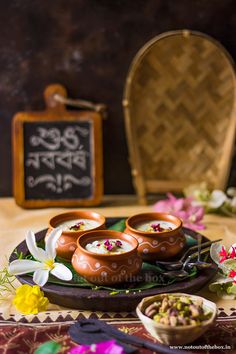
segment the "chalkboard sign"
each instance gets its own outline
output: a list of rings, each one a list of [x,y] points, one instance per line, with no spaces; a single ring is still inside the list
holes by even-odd
[[[59,85],[50,85],[45,92],[47,110],[43,112],[17,113],[14,118],[13,128],[14,194],[17,204],[27,208],[55,206],[87,206],[99,204],[102,196],[102,136],[101,117],[98,113],[90,111],[67,111],[64,105],[53,100],[55,94],[66,96],[65,89]]]

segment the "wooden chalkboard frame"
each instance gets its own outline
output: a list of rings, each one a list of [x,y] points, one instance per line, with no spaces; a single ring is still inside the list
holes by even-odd
[[[102,136],[102,118],[99,113],[91,111],[72,111],[66,110],[65,105],[55,100],[55,94],[58,94],[66,98],[67,94],[65,89],[62,85],[54,84],[49,86],[45,89],[44,94],[46,105],[46,110],[41,112],[20,112],[15,115],[13,119],[12,133],[13,153],[13,187],[15,200],[18,205],[25,208],[61,207],[82,206],[91,206],[98,205],[101,201],[103,193],[103,169]],[[54,122],[63,121],[73,122],[90,121],[93,125],[93,163],[92,167],[93,187],[93,196],[88,199],[62,199],[58,200],[42,199],[26,199],[24,180],[24,123],[29,122]]]

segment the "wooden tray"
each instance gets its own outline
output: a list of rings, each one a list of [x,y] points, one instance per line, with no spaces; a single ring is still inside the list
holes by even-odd
[[[106,312],[110,311],[115,312],[130,311],[134,310],[142,298],[153,295],[165,292],[177,292],[194,293],[201,289],[204,285],[210,281],[217,272],[217,266],[212,262],[212,267],[203,271],[196,277],[185,280],[166,286],[141,291],[143,292],[131,293],[123,293],[115,295],[110,295],[110,291],[104,290],[95,290],[84,288],[79,288],[67,287],[55,284],[48,283],[42,288],[51,303],[57,304],[66,307],[83,310],[98,311],[102,311]],[[24,275],[17,276],[19,282],[32,285],[33,283],[32,277]],[[25,241],[22,241],[17,247],[18,252],[22,252],[24,256],[29,252]],[[107,228],[122,219],[123,218],[107,218]],[[44,238],[47,230],[43,230],[35,234],[37,242]],[[184,227],[184,232],[194,238],[196,238],[197,233]],[[10,257],[10,262],[16,259],[16,256],[13,252]],[[203,237],[203,242],[208,240],[204,235]]]

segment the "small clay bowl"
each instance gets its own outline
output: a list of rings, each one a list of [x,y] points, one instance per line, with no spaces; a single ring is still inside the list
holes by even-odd
[[[162,260],[166,260],[171,258],[181,252],[185,245],[186,240],[184,234],[182,230],[182,221],[177,217],[167,213],[149,212],[151,213],[147,213],[137,214],[128,218],[126,221],[126,228],[124,232],[133,236],[138,240],[139,244],[138,251],[144,260],[149,261]],[[153,221],[153,220],[170,222],[176,226],[172,230],[163,232],[150,232],[138,230],[137,226],[142,223]]]
[[[217,315],[217,306],[212,302],[202,297],[198,296],[181,293],[174,293],[170,294],[177,297],[182,296],[188,297],[193,300],[201,299],[203,301],[203,305],[202,305],[205,310],[209,310],[212,314],[210,318],[198,325],[191,325],[179,326],[173,327],[169,325],[165,325],[157,322],[145,315],[145,309],[154,302],[158,302],[162,297],[169,294],[161,294],[145,298],[140,302],[136,309],[137,314],[147,331],[155,338],[160,342],[167,345],[182,345],[187,344],[192,342],[198,338],[208,330],[214,323],[216,319]]]
[[[97,230],[95,231],[89,231],[80,237],[77,242],[78,247],[72,257],[72,264],[77,273],[82,276],[91,283],[98,285],[111,285],[128,281],[132,281],[132,277],[140,271],[142,264],[142,259],[138,254],[138,241],[133,237],[121,232],[110,230]],[[111,254],[98,254],[94,252],[91,252],[85,249],[86,245],[96,240],[101,240],[104,239],[117,239],[125,241],[131,245],[132,249],[124,253],[109,255]]]
[[[66,260],[70,261],[73,254],[77,247],[77,239],[82,235],[90,230],[105,229],[105,218],[101,215],[97,213],[89,211],[71,211],[65,213],[59,214],[50,219],[49,226],[45,239],[49,236],[50,232],[64,222],[67,222],[71,220],[82,219],[88,219],[97,222],[97,226],[88,230],[70,231],[63,231],[62,234],[57,243],[57,255],[62,258]]]

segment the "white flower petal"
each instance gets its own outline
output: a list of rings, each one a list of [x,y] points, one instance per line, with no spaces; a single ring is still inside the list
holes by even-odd
[[[222,248],[222,245],[217,243],[215,243],[211,245],[210,251],[210,255],[213,261],[218,265],[219,265],[220,261],[219,251],[220,252]]]
[[[218,208],[226,201],[227,197],[225,193],[223,191],[219,190],[214,190],[211,194],[210,199],[208,203],[208,207],[213,209],[217,209]]]
[[[62,229],[60,228],[55,228],[49,235],[46,241],[45,249],[48,257],[50,259],[55,259],[56,255],[56,244],[61,235],[62,231]]]
[[[43,267],[42,263],[36,261],[30,260],[15,260],[9,264],[8,270],[10,274],[17,275],[19,275],[34,272],[34,271]]]
[[[27,234],[26,239],[27,246],[30,252],[35,259],[40,261],[43,262],[47,260],[47,256],[45,251],[41,248],[37,247],[34,233],[31,231],[30,230]]]
[[[233,247],[236,251],[236,243],[232,244],[229,250],[230,254],[233,250]]]
[[[227,194],[228,195],[232,197],[236,197],[236,188],[234,187],[229,187],[226,192]]]
[[[69,268],[68,269],[65,265],[58,263],[54,263],[54,267],[51,271],[50,273],[56,277],[62,280],[69,281],[72,279],[72,273]]]
[[[49,270],[43,269],[39,269],[35,271],[33,276],[33,280],[35,283],[36,284],[40,286],[41,287],[45,285],[48,280],[49,274]]]

